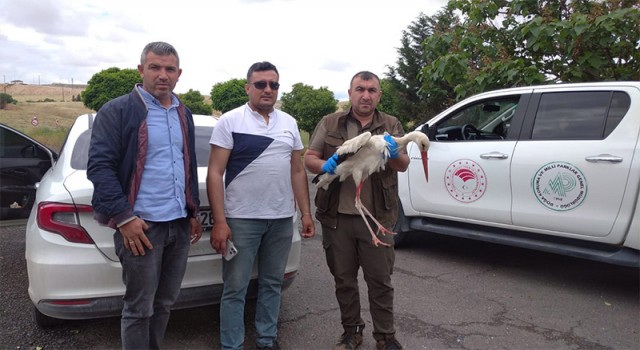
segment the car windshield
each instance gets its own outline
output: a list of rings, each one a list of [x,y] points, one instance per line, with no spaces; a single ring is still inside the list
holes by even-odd
[[[195,133],[196,155],[198,166],[201,167],[206,167],[208,164],[210,148],[209,141],[214,128],[210,126],[195,126]],[[78,170],[87,170],[88,154],[91,136],[91,130],[87,130],[82,133],[73,146],[73,150],[71,158],[71,168]]]
[[[492,101],[480,103],[464,109],[458,112],[445,122],[439,125],[439,127],[461,126],[467,124],[473,125],[479,129],[485,131],[491,129],[490,126],[495,126],[496,123],[509,120],[513,114],[518,101],[517,99],[502,101]]]

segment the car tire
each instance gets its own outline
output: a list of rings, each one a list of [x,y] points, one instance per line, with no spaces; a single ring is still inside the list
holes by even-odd
[[[59,325],[63,322],[63,320],[51,317],[46,315],[42,313],[34,306],[33,307],[33,318],[36,324],[41,328],[48,328],[53,327]]]
[[[399,203],[398,216],[395,226],[394,224],[393,232],[395,232],[394,239],[394,247],[401,247],[406,245],[408,234],[409,236],[409,230],[408,221],[404,214],[401,203],[400,205]]]

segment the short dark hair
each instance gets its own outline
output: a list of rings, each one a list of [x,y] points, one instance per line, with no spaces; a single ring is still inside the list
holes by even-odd
[[[355,78],[359,78],[366,81],[373,79],[376,79],[380,84],[380,80],[379,77],[375,74],[369,71],[360,71],[353,76],[350,82],[350,88]]]
[[[252,73],[254,72],[267,71],[275,71],[278,76],[279,76],[278,70],[277,70],[276,66],[271,63],[267,61],[262,61],[264,62],[257,62],[252,65],[249,69],[247,75],[247,81],[250,81]]]
[[[141,60],[140,62],[143,67],[145,63],[148,53],[152,52],[157,55],[161,56],[172,55],[176,57],[178,66],[179,68],[179,57],[176,49],[172,45],[165,42],[151,42],[145,46],[142,52],[141,56]]]

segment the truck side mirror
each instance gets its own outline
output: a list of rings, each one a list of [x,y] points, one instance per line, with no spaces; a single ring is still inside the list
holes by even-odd
[[[431,130],[428,124],[423,124],[421,128],[420,129],[421,132],[427,135],[430,140],[435,140],[435,129]]]

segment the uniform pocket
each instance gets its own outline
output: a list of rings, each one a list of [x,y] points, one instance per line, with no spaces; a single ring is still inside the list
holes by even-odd
[[[329,157],[335,153],[338,147],[339,147],[343,144],[344,140],[340,135],[339,133],[334,132],[330,132],[326,135],[325,139],[325,143],[323,152],[325,157]]]
[[[397,175],[395,176],[383,176],[381,180],[382,190],[384,201],[385,209],[389,210],[393,209],[397,209],[398,204],[397,183],[398,185]]]

